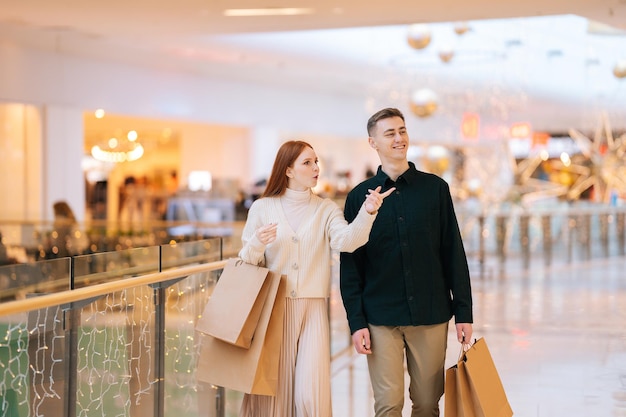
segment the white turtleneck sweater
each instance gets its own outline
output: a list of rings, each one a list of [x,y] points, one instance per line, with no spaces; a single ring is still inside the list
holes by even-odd
[[[331,265],[331,250],[351,252],[363,245],[367,242],[372,225],[377,215],[369,215],[363,206],[352,224],[347,223],[340,208],[331,199],[324,199],[314,194],[309,190],[302,192],[287,189],[284,195],[277,197],[269,197],[256,200],[250,208],[242,236],[243,246],[238,256],[246,262],[257,265],[263,265],[272,271],[287,276],[287,296],[294,298],[328,298],[330,291]],[[278,223],[276,240],[267,246],[260,242],[255,233],[258,228],[269,223]]]
[[[297,231],[299,226],[307,212],[312,194],[310,190],[298,191],[287,188],[285,193],[280,198],[281,204],[286,218],[292,230]]]

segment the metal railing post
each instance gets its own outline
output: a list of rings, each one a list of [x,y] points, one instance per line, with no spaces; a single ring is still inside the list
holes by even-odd
[[[77,393],[78,365],[77,361],[78,351],[78,329],[81,318],[81,312],[80,307],[70,305],[68,309],[64,310],[63,315],[64,321],[63,325],[66,339],[65,343],[66,351],[65,369],[66,379],[65,390],[66,388],[66,395],[64,409],[64,415],[68,417],[72,416],[76,416],[77,402]],[[75,290],[75,260],[73,256],[70,259],[70,290]]]
[[[618,246],[618,255],[625,255],[625,243],[626,239],[625,232],[625,225],[626,213],[618,213],[617,216],[617,229],[616,227]]]
[[[530,264],[530,247],[529,226],[530,216],[525,214],[520,216],[519,223],[520,238],[520,242],[522,253],[522,261],[524,269],[528,269]]]
[[[542,215],[542,227],[543,241],[544,261],[544,265],[548,266],[551,265],[553,248],[553,242],[551,224],[551,215]]]

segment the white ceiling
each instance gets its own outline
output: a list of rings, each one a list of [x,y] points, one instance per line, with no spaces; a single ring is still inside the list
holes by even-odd
[[[290,3],[253,0],[110,0],[98,2],[91,0],[0,0],[0,40],[79,56],[125,62],[206,76],[284,85],[303,90],[330,91],[340,96],[360,97],[375,109],[379,103],[406,103],[415,89],[428,88],[439,94],[440,112],[476,111],[493,118],[511,122],[529,119],[538,129],[557,130],[566,126],[593,128],[601,111],[608,112],[614,127],[626,129],[626,79],[616,79],[611,71],[618,59],[626,59],[626,38],[625,34],[598,34],[596,21],[626,31],[626,0],[533,0],[515,3],[493,0],[420,2],[403,0],[372,2],[360,0],[294,0]],[[315,13],[304,16],[263,17],[223,17],[223,9],[267,6],[310,7]],[[406,41],[408,25],[423,22],[431,22],[432,42],[425,50],[413,50]],[[443,47],[452,47],[456,56],[447,64],[440,61],[438,54]],[[461,36],[454,33],[454,22],[467,21],[471,30]]]

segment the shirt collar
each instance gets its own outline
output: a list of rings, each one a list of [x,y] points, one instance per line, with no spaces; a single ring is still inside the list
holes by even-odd
[[[411,184],[414,180],[415,181],[418,175],[418,172],[413,162],[409,162],[409,168],[403,173],[398,177],[398,180],[403,179],[407,184]],[[379,166],[377,172],[376,176],[377,182],[381,184],[386,185],[388,181],[392,183],[393,182],[386,173],[382,170],[382,166]]]

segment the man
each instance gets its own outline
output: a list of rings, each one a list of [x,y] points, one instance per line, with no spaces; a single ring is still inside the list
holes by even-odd
[[[419,171],[407,159],[409,140],[403,114],[395,108],[386,108],[372,115],[367,124],[370,146],[378,152],[381,164],[376,175],[359,184],[348,194],[345,207],[345,218],[350,222],[355,218],[368,190],[382,185],[382,191],[397,187],[379,210],[367,243],[352,254],[341,253],[340,286],[355,349],[358,353],[368,355],[368,367],[374,395],[376,417],[401,417],[404,400],[404,357],[410,378],[409,392],[412,403],[412,417],[439,416],[439,400],[443,394],[445,358],[447,344],[448,322],[455,316],[457,340],[463,344],[469,344],[472,336],[472,303],[470,281],[466,257],[447,183],[437,176]]]

